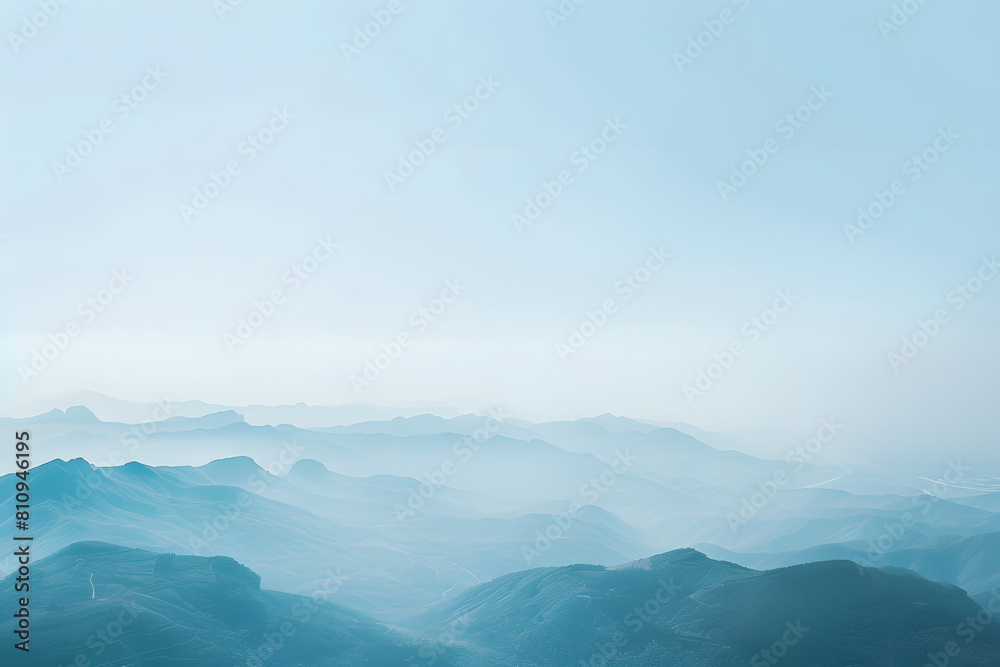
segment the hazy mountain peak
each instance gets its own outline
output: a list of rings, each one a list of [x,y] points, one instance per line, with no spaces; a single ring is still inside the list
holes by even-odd
[[[607,430],[615,433],[638,432],[644,433],[649,431],[656,430],[656,426],[626,417],[615,415],[611,413],[605,413],[594,417],[581,419],[580,421],[589,422],[598,425]]]
[[[683,562],[687,563],[694,562],[703,562],[712,560],[703,553],[693,548],[688,547],[681,548],[660,554],[653,557],[667,563],[678,563]]]
[[[130,461],[116,467],[122,470],[134,474],[145,475],[156,474],[152,467],[138,461]]]
[[[293,464],[288,474],[293,476],[310,477],[327,477],[331,471],[321,463],[313,459],[301,459]]]
[[[665,567],[681,565],[685,566],[715,562],[703,553],[693,548],[681,548],[678,549],[607,568],[612,571],[619,570],[639,569],[646,570],[661,569]]]
[[[85,407],[81,406],[71,406],[64,409],[55,408],[30,418],[33,422],[57,422],[70,421],[91,423],[100,421],[92,411]]]
[[[51,474],[55,472],[85,478],[92,473],[97,468],[82,458],[78,458],[80,457],[67,460],[59,459],[54,459],[39,466],[35,469],[37,474],[44,472]]]
[[[248,456],[233,456],[212,461],[196,468],[206,473],[217,472],[221,472],[250,475],[258,472],[262,472],[263,468],[257,464],[255,460]]]
[[[236,423],[246,423],[244,415],[233,409],[225,409],[205,415],[196,417],[182,416],[174,416],[160,422],[161,426],[166,426],[181,425],[199,428],[215,428]]]
[[[78,405],[67,408],[64,413],[67,418],[88,421],[100,421],[92,411],[87,407]]]
[[[55,560],[72,556],[96,555],[105,554],[118,554],[132,552],[143,552],[139,549],[135,549],[97,540],[75,542],[57,551],[47,558]]]

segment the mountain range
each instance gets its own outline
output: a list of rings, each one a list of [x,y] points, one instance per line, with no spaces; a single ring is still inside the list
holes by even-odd
[[[933,583],[905,570],[860,569],[848,561],[830,561],[761,572],[710,559],[693,549],[676,550],[611,568],[589,565],[529,569],[474,586],[443,604],[391,627],[342,605],[339,596],[345,576],[333,571],[306,596],[261,589],[259,576],[233,559],[158,553],[97,542],[78,542],[34,564],[34,580],[46,582],[32,593],[33,614],[44,620],[36,627],[32,655],[50,664],[141,665],[399,665],[532,666],[593,664],[714,666],[739,664],[832,667],[879,665],[916,665],[959,646],[957,665],[994,665],[1000,662],[1000,625],[973,626],[969,622],[984,611],[958,587]],[[3,582],[0,604],[13,605],[12,576]],[[0,631],[10,635],[16,620],[4,619]]]
[[[693,427],[647,423],[612,415],[535,424],[494,412],[445,416],[426,414],[345,423],[325,422],[329,410],[307,406],[236,408],[189,403],[149,421],[105,421],[85,406],[71,406],[24,418],[0,418],[0,426],[32,432],[34,466],[31,473],[34,556],[63,567],[41,572],[77,594],[67,554],[125,576],[129,557],[144,563],[118,585],[155,597],[166,593],[141,577],[161,553],[185,575],[169,586],[209,586],[189,595],[212,597],[208,573],[225,572],[226,595],[259,610],[251,621],[220,615],[181,623],[215,628],[220,656],[246,650],[301,596],[309,596],[338,572],[335,620],[359,630],[348,642],[361,664],[427,664],[651,664],[671,654],[677,664],[735,664],[762,659],[762,641],[787,623],[830,629],[810,632],[783,661],[792,664],[913,664],[956,630],[960,617],[993,605],[1000,582],[995,565],[1000,549],[1000,494],[991,471],[945,460],[937,474],[907,477],[884,469],[762,458],[704,442]],[[685,585],[644,627],[655,632],[630,634],[636,618],[625,618],[634,603],[648,600],[671,577]],[[982,631],[957,664],[989,664],[991,632]],[[303,632],[301,665],[333,655]],[[0,496],[0,526],[14,531],[14,493]],[[858,646],[832,647],[837,635],[859,637]],[[15,571],[16,561],[0,557],[0,577]],[[163,619],[184,617],[183,606],[164,607]],[[805,602],[803,590],[822,602],[829,614]],[[188,645],[215,656],[198,635]],[[105,412],[139,410],[105,401]],[[176,633],[162,628],[166,656]],[[299,419],[295,425],[270,419],[287,413]],[[65,636],[52,645],[70,646],[80,638]],[[12,490],[16,478],[7,473],[0,486]]]

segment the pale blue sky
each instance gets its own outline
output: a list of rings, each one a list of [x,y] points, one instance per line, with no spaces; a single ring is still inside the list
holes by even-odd
[[[997,4],[930,2],[886,41],[876,25],[892,13],[892,2],[797,3],[787,0],[749,3],[587,2],[553,31],[544,14],[559,2],[401,2],[402,12],[349,63],[339,47],[389,2],[247,1],[220,20],[210,1],[71,2],[24,44],[0,49],[4,123],[0,268],[6,288],[3,340],[10,372],[5,401],[23,401],[87,388],[137,400],[196,398],[230,404],[286,402],[483,405],[502,403],[526,418],[569,417],[611,412],[738,432],[808,437],[821,417],[835,415],[848,425],[844,438],[859,444],[989,444],[996,433],[998,281],[988,284],[909,365],[894,374],[885,356],[947,301],[947,293],[1000,249],[998,190]],[[664,247],[673,258],[565,365],[554,348],[646,258],[650,245]],[[802,297],[703,397],[690,404],[681,390],[763,310],[784,287]],[[240,142],[266,125],[276,107],[296,117],[202,214],[185,225],[177,208],[239,153]],[[16,371],[59,329],[124,266],[137,277],[40,375],[23,384]],[[360,397],[349,382],[390,338],[413,330],[408,318],[456,277],[469,287]],[[230,354],[223,339],[260,297],[282,288],[288,299],[251,339]],[[897,177],[908,191],[874,227],[850,245],[842,227]],[[575,181],[539,220],[518,235],[510,217],[565,168]],[[726,203],[715,184],[771,136],[781,149]],[[448,140],[392,193],[383,173],[439,126]],[[113,118],[114,132],[60,183],[51,165],[104,118]],[[917,183],[902,175],[902,165],[949,126],[961,137]],[[681,73],[672,56],[727,7],[736,20]],[[294,292],[281,276],[329,234],[341,249]],[[573,152],[599,134],[609,117],[629,126],[583,174],[570,163]],[[782,139],[774,124],[807,100],[814,85],[834,94],[791,139]],[[501,85],[459,128],[450,128],[443,115],[491,75]],[[158,65],[169,76],[121,120],[111,104]],[[0,9],[4,32],[18,31],[39,5],[19,0]]]

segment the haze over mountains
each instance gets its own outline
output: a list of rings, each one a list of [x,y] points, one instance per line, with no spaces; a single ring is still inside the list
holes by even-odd
[[[260,589],[260,577],[231,558],[207,558],[142,551],[99,542],[79,542],[35,564],[34,575],[44,583],[34,595],[34,612],[43,619],[46,629],[37,632],[33,654],[43,656],[49,665],[78,664],[82,655],[87,664],[114,665],[138,664],[155,666],[261,664],[264,658],[273,664],[345,665],[350,664],[406,664],[419,650],[418,642],[332,601],[341,582],[335,574],[310,596],[297,596]],[[12,586],[4,586],[0,601],[12,603]],[[9,633],[15,623],[5,618],[2,628]]]
[[[624,664],[704,666],[775,663],[813,666],[917,664],[969,632],[975,639],[962,648],[960,665],[990,665],[1000,661],[1000,625],[981,627],[973,633],[967,620],[983,610],[956,587],[933,583],[905,571],[860,571],[851,563],[836,560],[761,573],[710,559],[692,549],[674,551],[613,568],[588,565],[532,569],[475,586],[443,604],[402,622],[411,630],[391,628],[334,601],[344,578],[333,572],[308,595],[300,596],[261,589],[259,576],[233,559],[156,553],[97,542],[78,542],[35,564],[35,573],[47,583],[35,595],[35,608],[48,625],[34,649],[58,665],[84,659],[90,664],[199,665],[521,665]],[[0,603],[12,603],[13,593],[9,578],[0,593]],[[10,632],[15,620],[4,619],[0,630]]]
[[[952,459],[921,478],[875,468],[824,465],[820,446],[775,462],[706,444],[690,432],[609,415],[575,421],[534,424],[511,418],[500,410],[448,418],[427,414],[346,424],[251,424],[239,408],[165,415],[157,421],[115,422],[101,420],[88,407],[74,406],[25,418],[1,418],[4,428],[31,431],[34,450],[32,525],[36,558],[49,557],[56,595],[76,596],[75,562],[92,558],[107,570],[107,590],[161,597],[170,588],[232,587],[226,594],[260,609],[253,621],[222,616],[193,621],[183,607],[163,598],[158,614],[177,623],[220,629],[214,649],[197,636],[181,643],[168,628],[143,628],[144,636],[158,636],[152,664],[182,650],[230,656],[251,646],[250,634],[267,634],[298,596],[309,596],[337,573],[336,608],[326,621],[362,660],[384,659],[388,664],[573,664],[591,659],[610,640],[619,664],[662,664],[663,655],[686,656],[676,664],[736,664],[750,660],[786,622],[825,628],[801,639],[794,664],[907,664],[945,644],[965,615],[991,604],[1000,583],[995,564],[1000,556],[1000,493],[990,471]],[[657,632],[632,636],[624,618],[628,608],[649,598],[667,574],[684,583],[686,592],[648,622]],[[303,634],[301,648],[273,657],[274,664],[333,664],[328,644]],[[996,638],[992,630],[978,634],[959,664],[991,664]],[[177,578],[142,578],[162,568],[155,553],[174,553]],[[0,526],[13,532],[13,493],[0,502]],[[67,606],[98,623],[124,599],[105,609]],[[54,637],[46,650],[73,651],[78,635]],[[330,410],[302,407],[298,416],[320,419]],[[855,645],[833,645],[843,633],[860,638]],[[260,417],[282,415],[286,409],[254,408]],[[16,562],[0,558],[0,576],[14,571]],[[434,649],[433,637],[463,634]],[[614,644],[615,627],[626,633],[627,646]],[[12,488],[13,474],[1,477],[4,488]],[[864,632],[882,623],[886,632]]]
[[[686,549],[666,553],[611,569],[585,565],[539,569],[508,575],[465,592],[418,619],[436,626],[463,621],[465,639],[493,650],[500,660],[513,654],[518,664],[588,665],[596,656],[621,665],[734,665],[745,664],[832,665],[915,665],[955,638],[956,628],[980,609],[957,587],[932,583],[906,571],[861,571],[851,562],[833,561],[762,572],[708,559],[696,550]],[[987,664],[1000,658],[1000,627],[994,625],[977,637],[976,651],[966,651],[962,664]]]
[[[1000,1],[592,0],[14,0],[0,4],[9,51],[0,66],[3,177],[0,181],[0,284],[4,285],[0,348],[9,381],[0,383],[0,531],[0,667],[1000,667],[1000,352],[1000,84]]]

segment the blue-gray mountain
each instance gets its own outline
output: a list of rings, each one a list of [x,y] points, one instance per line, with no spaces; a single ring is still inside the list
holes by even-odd
[[[412,636],[393,630],[364,615],[331,602],[340,582],[336,572],[309,597],[260,589],[260,576],[231,558],[186,556],[132,549],[98,542],[79,542],[35,563],[32,570],[31,611],[34,621],[29,664],[50,667],[66,665],[175,667],[185,665],[211,666],[310,665],[409,665],[421,647]],[[3,581],[0,602],[4,609],[14,608],[13,575]],[[12,636],[13,623],[5,618],[0,628],[5,636]],[[452,665],[450,650],[441,652],[439,664]]]
[[[38,545],[41,556],[80,540],[100,540],[136,547],[239,558],[260,573],[267,587],[293,592],[307,591],[330,565],[356,574],[341,592],[344,603],[391,622],[477,583],[526,568],[587,562],[608,565],[700,543],[738,553],[796,553],[833,544],[878,542],[884,554],[1000,532],[997,493],[944,487],[948,497],[924,494],[879,473],[763,460],[734,451],[720,451],[681,431],[607,415],[589,420],[537,424],[507,419],[498,429],[489,416],[466,415],[450,419],[426,415],[346,426],[251,425],[239,410],[178,414],[148,425],[105,422],[78,406],[23,420],[0,419],[0,425],[30,427],[46,455],[83,456],[104,466],[98,469],[80,458],[43,464],[35,470],[33,526],[47,538]],[[933,579],[959,584],[979,597],[998,583],[970,550],[957,550],[951,566],[927,566],[935,559],[890,557],[872,562],[905,565]],[[210,459],[227,453],[235,456],[198,466],[119,463],[130,458],[157,463]],[[0,526],[11,529],[13,499],[7,493],[0,503]],[[830,553],[822,558],[854,558],[853,553]],[[0,575],[10,571],[11,562],[0,558]],[[288,415],[312,411],[308,406],[293,406]],[[908,511],[916,520],[898,533]],[[402,579],[414,583],[401,590],[394,584]],[[966,471],[963,487],[974,481]]]
[[[861,568],[847,561],[831,561],[761,572],[710,559],[687,548],[614,568],[581,565],[558,568],[543,568],[508,575],[469,590],[416,619],[425,629],[460,624],[467,642],[491,651],[498,664],[543,665],[586,665],[615,664],[635,666],[674,665],[696,666],[749,665],[756,667],[777,664],[802,667],[919,666],[949,646],[961,644],[959,659],[949,658],[951,665],[1000,665],[1000,622],[986,624],[965,641],[983,610],[958,587],[933,583],[905,570],[885,571]]]
[[[771,664],[771,658],[812,660],[811,640],[844,664],[933,664],[943,659],[932,644],[954,634],[949,664],[991,664],[992,616],[973,603],[999,609],[1000,503],[995,471],[956,459],[926,463],[923,471],[818,465],[823,457],[768,461],[735,450],[741,442],[681,425],[656,425],[608,415],[571,422],[530,423],[495,414],[444,417],[425,414],[376,422],[377,410],[304,406],[227,408],[196,403],[117,407],[105,400],[101,413],[148,414],[159,422],[106,422],[80,406],[15,420],[0,418],[3,428],[31,429],[36,448],[31,482],[34,558],[43,558],[80,541],[97,541],[182,556],[217,557],[245,564],[261,576],[263,603],[277,619],[275,601],[282,595],[310,595],[339,574],[332,600],[364,625],[387,623],[399,628],[385,644],[414,654],[413,664],[555,664],[567,658],[591,664]],[[801,564],[789,571],[759,573],[685,552],[649,556],[694,545],[714,557],[759,569]],[[14,493],[0,494],[0,527],[14,531]],[[938,585],[899,571],[814,562],[837,560],[907,568]],[[221,638],[242,637],[246,628],[221,612],[212,621],[237,627],[216,633]],[[809,589],[829,618],[796,595]],[[856,654],[827,646],[838,632]],[[0,577],[17,567],[10,555],[0,558]],[[367,420],[345,426],[348,413],[364,414]],[[14,476],[0,477],[0,488],[13,489]],[[249,610],[258,603],[233,591]],[[690,592],[676,588],[690,574]],[[892,630],[871,635],[878,623]],[[581,578],[594,588],[574,589]]]
[[[261,590],[258,575],[231,558],[187,556],[125,548],[104,543],[80,542],[35,563],[32,608],[37,618],[31,664],[150,665],[224,665],[273,666],[382,665],[548,666],[607,665],[714,667],[725,665],[780,665],[818,667],[920,665],[953,646],[950,665],[1000,665],[1000,625],[986,623],[969,637],[970,621],[984,611],[957,587],[933,583],[904,570],[863,569],[850,562],[832,561],[761,572],[709,559],[693,549],[678,550],[613,568],[585,565],[534,569],[511,574],[471,588],[394,629],[332,601],[343,575],[334,573],[308,597]],[[10,577],[3,582],[0,605],[14,604]],[[0,631],[10,635],[12,620],[2,621]]]

